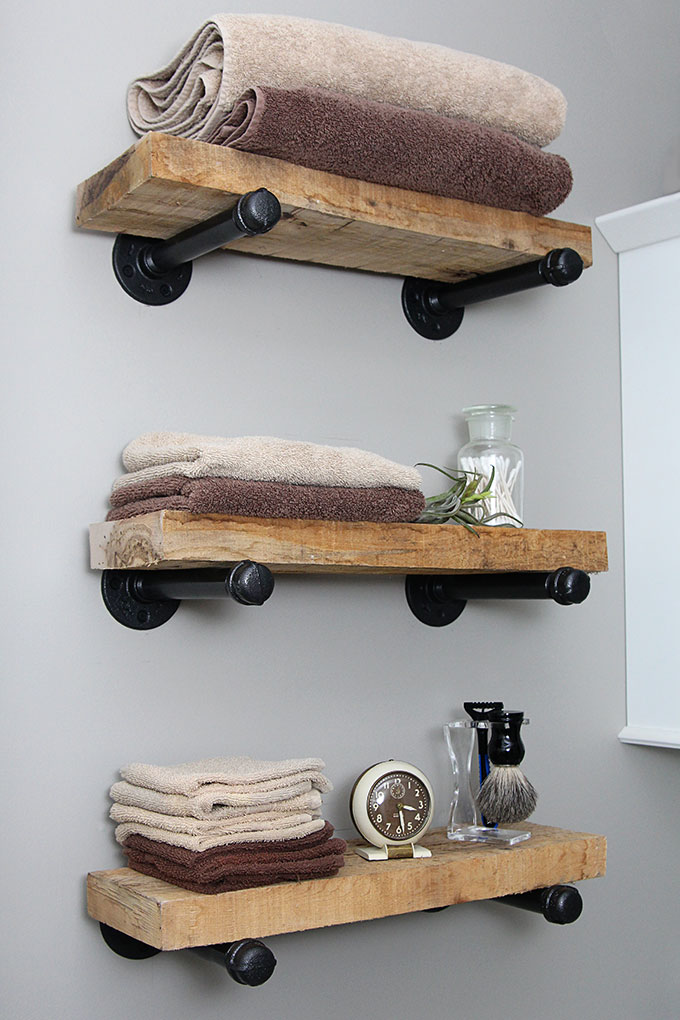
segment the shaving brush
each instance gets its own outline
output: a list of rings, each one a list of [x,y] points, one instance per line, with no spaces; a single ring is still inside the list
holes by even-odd
[[[518,767],[524,757],[524,746],[519,733],[525,713],[519,711],[498,710],[490,714],[488,718],[490,733],[488,744],[488,756],[493,767],[481,786],[479,796],[479,806],[485,818],[491,823],[506,823],[524,821],[535,810],[537,799],[536,790]]]

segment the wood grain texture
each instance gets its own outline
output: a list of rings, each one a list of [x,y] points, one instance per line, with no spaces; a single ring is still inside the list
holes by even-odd
[[[345,864],[337,876],[211,895],[193,893],[125,868],[90,873],[87,882],[88,910],[92,917],[157,948],[168,950],[225,942],[248,937],[256,938],[388,916],[510,894],[562,883],[568,883],[603,876],[606,869],[606,837],[527,823],[516,827],[532,829],[531,840],[506,849],[449,843],[444,829],[433,830],[422,840],[434,853],[429,859],[367,862],[353,853],[354,842],[349,844]]]
[[[404,276],[409,275],[450,282],[537,259],[555,247],[570,247],[578,251],[587,267],[592,264],[590,227],[358,181],[219,146],[152,132],[112,163],[79,185],[76,200],[76,223],[90,229],[166,238],[233,206],[238,195],[265,186],[277,196],[282,206],[282,219],[270,233],[233,242],[229,250]]]
[[[480,527],[478,538],[459,526],[404,523],[388,524],[306,520],[262,519],[162,510],[127,520],[90,525],[91,566],[95,569],[159,568],[233,565],[243,559],[252,559],[279,573],[371,573],[401,574],[527,571],[550,571],[566,565],[589,572],[607,571],[606,534],[598,531],[546,531],[526,529]]]

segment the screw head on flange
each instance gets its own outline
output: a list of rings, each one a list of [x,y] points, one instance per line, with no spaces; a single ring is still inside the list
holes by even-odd
[[[467,604],[467,600],[459,599],[450,599],[446,593],[443,577],[438,575],[427,576],[407,575],[405,583],[406,596],[409,607],[418,620],[426,625],[439,627],[450,624],[460,616]]]
[[[173,616],[180,604],[180,600],[146,601],[139,598],[135,589],[135,571],[104,570],[102,575],[101,586],[102,596],[107,609],[118,622],[132,629],[141,630],[148,630],[156,628],[169,620]]]
[[[128,234],[119,234],[114,244],[112,257],[114,273],[119,283],[128,294],[136,300],[144,304],[157,306],[171,303],[183,294],[191,281],[192,263],[187,262],[175,268],[158,273],[152,273],[149,269],[144,255],[152,245],[160,243],[157,240]]]
[[[437,286],[431,281],[410,277],[404,280],[401,294],[402,306],[406,318],[415,331],[427,339],[440,340],[450,337],[459,327],[463,318],[464,308],[434,310],[431,299],[433,290]]]

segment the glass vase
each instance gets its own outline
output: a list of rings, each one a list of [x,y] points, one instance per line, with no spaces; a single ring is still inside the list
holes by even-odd
[[[479,491],[490,487],[490,496],[469,508],[472,515],[490,525],[506,525],[520,527],[523,522],[523,452],[509,440],[516,409],[508,405],[489,404],[466,407],[462,412],[468,425],[469,441],[458,452],[458,469],[481,476],[484,481],[478,487]]]

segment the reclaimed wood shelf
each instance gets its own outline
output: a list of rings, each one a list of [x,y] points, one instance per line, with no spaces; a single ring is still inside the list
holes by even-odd
[[[484,573],[526,571],[551,571],[567,565],[592,574],[608,570],[606,534],[598,531],[536,530],[480,526],[478,537],[458,526],[409,523],[385,523],[246,518],[216,514],[193,514],[185,511],[163,510],[120,521],[99,523],[90,525],[91,566],[95,569],[145,569],[219,567],[250,559],[281,573],[356,573],[389,574]]]
[[[344,866],[335,877],[286,883],[216,894],[196,894],[126,868],[89,873],[87,881],[87,900],[89,916],[160,950],[174,950],[325,927],[525,892],[534,889],[604,876],[606,867],[606,837],[523,822],[518,828],[531,829],[532,839],[506,849],[471,844],[451,844],[444,828],[431,831],[421,841],[433,851],[432,858],[371,862],[361,859],[352,850],[359,841],[349,842]]]
[[[282,206],[281,220],[271,232],[230,242],[228,250],[374,272],[452,282],[537,260],[556,248],[568,247],[578,252],[586,266],[592,265],[591,230],[586,226],[354,180],[207,143],[151,132],[103,169],[78,185],[76,201],[76,225],[89,229],[166,239],[219,213],[228,211],[242,194],[264,187],[275,193]]]

